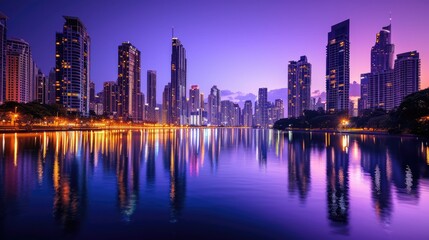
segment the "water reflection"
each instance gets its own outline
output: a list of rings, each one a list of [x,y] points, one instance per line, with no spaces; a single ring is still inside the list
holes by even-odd
[[[199,202],[204,202],[206,196],[217,197],[230,194],[226,185],[217,185],[218,190],[203,192],[191,191],[197,181],[208,185],[223,180],[217,177],[219,173],[230,174],[231,182],[224,183],[245,194],[244,188],[254,187],[257,192],[263,192],[267,186],[261,184],[260,176],[274,179],[278,177],[272,173],[280,172],[288,181],[281,180],[282,184],[287,186],[287,195],[298,199],[299,204],[304,207],[315,200],[325,210],[326,220],[335,234],[350,235],[353,216],[351,208],[369,207],[377,220],[385,227],[389,227],[397,209],[406,205],[419,206],[422,192],[420,180],[429,178],[429,145],[427,141],[412,138],[324,133],[277,132],[273,130],[224,128],[218,129],[143,130],[135,131],[55,132],[24,134],[2,134],[0,153],[0,232],[7,232],[9,222],[21,213],[33,211],[31,201],[36,198],[49,202],[51,217],[65,234],[82,232],[91,213],[90,207],[97,208],[90,196],[94,191],[107,194],[113,191],[116,198],[103,200],[114,203],[119,222],[132,223],[153,206],[162,206],[164,199],[169,214],[161,219],[172,226],[184,219],[187,211],[192,211],[188,198],[197,198]],[[367,190],[372,203],[365,206],[349,191],[354,186]],[[254,198],[276,198],[284,188],[273,187],[276,196],[249,195]],[[351,170],[362,172],[363,180],[352,178]],[[112,178],[112,184],[102,189],[94,189],[94,185],[101,186]],[[284,203],[278,206],[271,206],[273,213],[285,208]],[[156,201],[144,203],[146,194],[148,199],[156,194]],[[353,161],[358,163],[358,169],[354,169]],[[35,220],[22,218],[22,222]],[[321,175],[323,179],[313,180]],[[224,202],[216,202],[220,207]],[[198,219],[203,222],[208,219]],[[298,211],[290,208],[291,212]]]

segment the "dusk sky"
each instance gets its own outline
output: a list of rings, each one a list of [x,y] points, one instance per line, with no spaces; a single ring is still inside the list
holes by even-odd
[[[216,85],[222,90],[240,91],[246,93],[257,93],[259,87],[266,87],[270,90],[287,87],[287,65],[289,60],[298,60],[301,55],[306,55],[313,68],[312,81],[312,91],[317,90],[325,91],[325,49],[327,42],[327,35],[332,25],[349,18],[351,35],[351,82],[359,80],[360,74],[369,71],[370,59],[370,48],[374,45],[376,33],[384,26],[389,25],[389,13],[392,12],[392,41],[395,45],[395,54],[415,50],[420,51],[421,63],[421,88],[427,88],[429,84],[428,58],[429,54],[429,13],[429,0],[410,0],[406,1],[392,0],[328,1],[246,0],[175,0],[103,0],[0,0],[0,11],[8,16],[8,37],[22,38],[31,44],[34,60],[46,75],[54,65],[55,32],[61,31],[64,22],[62,15],[78,16],[86,26],[92,40],[91,57],[91,78],[96,84],[97,91],[101,90],[103,81],[116,81],[117,71],[117,48],[123,41],[129,41],[142,52],[142,90],[146,95],[146,72],[149,68],[158,72],[157,93],[158,103],[160,103],[162,89],[170,80],[171,28],[175,27],[175,35],[181,40],[187,51],[188,65],[187,86],[198,84],[207,97],[211,86]]]

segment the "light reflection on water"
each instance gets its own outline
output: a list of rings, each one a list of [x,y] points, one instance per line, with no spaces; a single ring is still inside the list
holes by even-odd
[[[429,213],[429,162],[429,148],[427,140],[399,137],[321,133],[280,132],[272,130],[226,129],[199,129],[33,133],[29,134],[3,134],[0,164],[0,238],[9,238],[38,236],[51,238],[69,236],[86,238],[96,236],[111,238],[119,237],[180,238],[265,238],[272,239],[312,237],[333,238],[347,236],[354,238],[371,237],[403,237],[426,238],[429,234],[424,223]]]

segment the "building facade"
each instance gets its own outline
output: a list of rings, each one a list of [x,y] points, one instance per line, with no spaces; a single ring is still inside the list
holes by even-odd
[[[243,126],[248,127],[252,127],[253,125],[253,115],[252,102],[250,100],[246,100],[248,101],[245,101],[243,111]]]
[[[211,89],[208,98],[208,120],[211,125],[220,125],[220,104],[221,102],[220,91],[215,84]]]
[[[141,86],[141,68],[140,64],[141,58],[140,51],[134,46],[129,42],[125,42],[118,46],[118,83],[117,81],[118,89],[118,117],[124,120],[140,121],[142,120],[139,107],[141,104],[141,99],[138,98],[141,94],[140,88]]]
[[[419,53],[416,51],[412,51],[396,55],[398,59],[395,60],[394,69],[395,85],[397,86],[394,96],[394,100],[395,106],[399,106],[405,97],[411,94],[420,90],[420,62]]]
[[[326,47],[326,97],[327,111],[331,113],[340,112],[348,112],[349,102],[350,67],[350,57],[349,26],[350,24],[348,19],[331,27],[331,31],[328,34],[328,43]]]
[[[169,117],[169,123],[176,125],[183,125],[187,124],[186,103],[186,98],[187,70],[187,66],[186,51],[184,47],[178,38],[174,37],[172,39],[171,69],[171,89]]]
[[[156,87],[157,75],[156,71],[152,70],[148,70],[147,73],[147,99],[148,113],[147,120],[151,122],[157,122],[157,118],[156,114],[155,109],[157,105],[156,100]]]
[[[0,12],[0,104],[4,103],[6,95],[6,60],[7,32],[7,16]]]
[[[56,93],[55,100],[57,104],[61,104],[66,108],[68,113],[73,114],[87,116],[89,115],[89,90],[90,68],[90,38],[86,28],[79,18],[76,17],[64,16],[65,21],[62,32],[56,34],[56,48],[55,59],[56,83],[55,81]]]
[[[268,99],[267,101],[268,93],[267,88],[259,88],[258,93],[258,104],[257,102],[258,108],[258,125],[263,128],[269,127],[268,126]]]
[[[304,111],[311,109],[311,64],[307,60],[307,56],[301,56],[299,61],[290,61],[288,67],[288,118],[296,118],[302,116]]]

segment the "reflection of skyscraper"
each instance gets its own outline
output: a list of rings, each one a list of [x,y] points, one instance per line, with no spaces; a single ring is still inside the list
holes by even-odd
[[[339,227],[348,225],[349,217],[349,175],[348,171],[349,159],[347,148],[347,142],[343,142],[348,136],[340,135],[328,135],[329,141],[330,143],[326,150],[327,176],[327,197],[328,217],[334,225]],[[342,231],[349,231],[346,229],[341,229],[339,233],[346,233]]]
[[[298,191],[299,196],[302,201],[306,200],[308,192],[310,191],[310,153],[310,146],[306,145],[311,141],[308,139],[308,135],[299,134],[291,139],[293,140],[288,142],[288,160],[289,192],[293,194]]]
[[[326,89],[327,97],[326,95],[327,111],[332,113],[342,111],[348,112],[349,102],[349,93],[350,71],[349,63],[350,61],[349,24],[349,20],[346,20],[331,27],[331,30],[328,35],[328,43],[326,49]]]
[[[140,173],[139,175],[141,155],[140,143],[140,135],[136,133],[130,131],[123,134],[122,141],[120,142],[121,148],[120,146],[121,153],[120,153],[117,165],[117,169],[118,201],[119,206],[123,221],[130,221],[130,219],[134,213],[138,204],[139,188],[139,181]]]
[[[379,139],[374,142],[373,139],[363,138],[360,145],[361,153],[361,165],[363,170],[371,176],[371,190],[375,213],[379,217],[381,222],[388,224],[390,223],[390,217],[392,210],[392,203],[390,186],[391,170],[392,163],[388,153],[380,151],[379,146],[387,143]]]
[[[146,139],[145,144],[147,144],[147,146],[146,150],[148,151],[147,153],[146,174],[147,184],[151,186],[153,186],[155,182],[156,166],[155,162],[156,156],[156,149],[155,145],[156,145],[157,138],[155,137],[157,133],[153,132],[145,132]]]
[[[257,149],[257,153],[258,159],[260,166],[266,167],[267,162],[268,142],[268,129],[260,129],[262,130],[257,130],[256,135],[256,142],[258,146]]]

